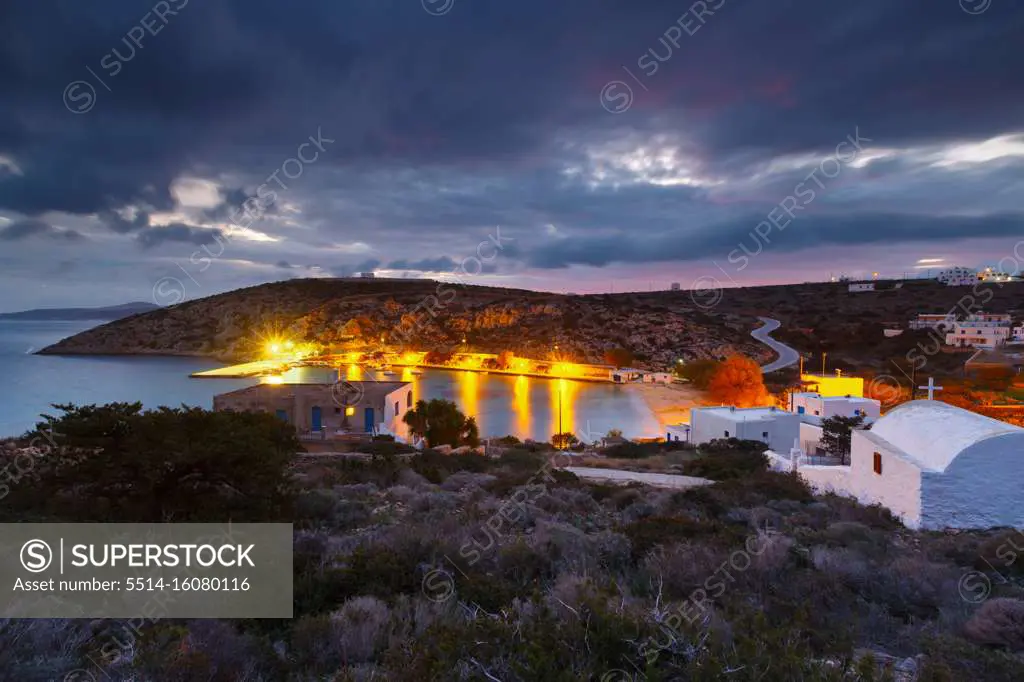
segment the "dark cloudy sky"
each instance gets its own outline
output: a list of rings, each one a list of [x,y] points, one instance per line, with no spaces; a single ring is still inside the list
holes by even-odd
[[[1024,4],[1013,0],[708,0],[704,2],[649,0],[150,0],[28,0],[0,5],[0,311],[39,306],[110,304],[183,293],[189,299],[263,281],[374,270],[381,275],[441,277],[467,262],[474,282],[576,292],[660,288],[710,277],[728,284],[811,280],[838,274],[924,272],[930,267],[1024,262],[1024,192]],[[487,246],[499,228],[503,248]]]

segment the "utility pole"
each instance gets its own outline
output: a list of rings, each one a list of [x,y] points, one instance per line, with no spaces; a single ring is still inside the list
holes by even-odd
[[[825,375],[826,371],[826,366],[827,352],[822,351],[822,375]]]
[[[562,434],[562,405],[561,388],[559,385],[558,393],[559,393],[558,397],[559,413],[559,433]]]

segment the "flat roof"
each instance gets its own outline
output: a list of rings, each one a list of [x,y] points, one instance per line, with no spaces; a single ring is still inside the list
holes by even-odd
[[[323,382],[296,382],[292,383],[274,384],[264,383],[220,394],[216,397],[243,395],[249,393],[258,393],[266,391],[277,391],[298,388],[320,388],[330,391],[338,382],[327,383]],[[362,389],[363,399],[368,398],[372,400],[382,398],[404,386],[411,385],[412,382],[396,381],[349,381],[341,382],[358,386]]]
[[[775,407],[766,407],[736,408],[728,406],[723,406],[719,407],[709,407],[691,408],[691,412],[706,412],[729,416],[737,421],[757,421],[775,417],[781,415],[786,415],[793,414]]]
[[[878,400],[863,397],[853,396],[823,396],[819,393],[815,392],[797,392],[792,395],[795,397],[801,396],[815,398],[824,401],[845,401],[871,403],[879,403]]]

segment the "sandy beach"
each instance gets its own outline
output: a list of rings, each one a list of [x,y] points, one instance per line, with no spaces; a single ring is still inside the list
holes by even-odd
[[[639,393],[662,427],[690,421],[690,407],[704,405],[705,397],[702,391],[689,386],[678,384],[662,384],[637,383],[625,385],[630,390]]]

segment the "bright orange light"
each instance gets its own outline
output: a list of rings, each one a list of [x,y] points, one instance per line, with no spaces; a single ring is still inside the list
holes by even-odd
[[[473,372],[460,372],[458,375],[458,382],[460,390],[462,412],[468,416],[477,416],[478,408],[479,386],[480,376]]]
[[[553,365],[551,375],[559,377],[578,377],[585,376],[584,368],[577,364],[566,362],[558,362]]]
[[[529,379],[524,376],[518,376],[515,381],[514,386],[514,394],[513,407],[517,420],[517,428],[520,434],[525,438],[530,434],[530,426],[531,418],[529,394]]]
[[[350,406],[346,407],[345,412],[346,416],[354,416],[355,414],[356,408],[353,406]]]
[[[559,379],[551,386],[552,433],[570,433],[575,431],[575,399],[579,386],[576,382]]]
[[[268,376],[262,377],[261,383],[273,385],[280,385],[284,383],[284,377],[277,375],[272,376]]]

